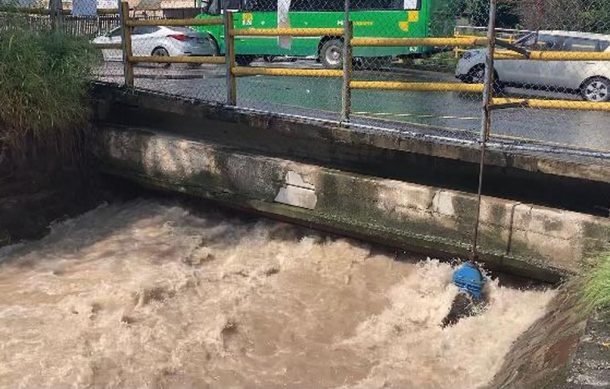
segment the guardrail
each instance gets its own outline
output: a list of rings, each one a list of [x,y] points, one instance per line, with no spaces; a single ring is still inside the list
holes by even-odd
[[[128,17],[129,8],[127,2],[121,2],[121,18],[123,29],[123,42],[125,83],[129,86],[134,86],[133,65],[139,63],[154,63],[225,64],[227,71],[227,104],[236,105],[236,77],[256,75],[287,77],[319,77],[343,79],[342,107],[341,117],[343,122],[348,122],[351,114],[351,90],[376,90],[482,93],[485,91],[485,84],[467,84],[456,82],[404,82],[377,80],[352,80],[353,47],[442,46],[458,48],[485,47],[493,53],[493,60],[501,59],[545,61],[610,61],[610,52],[527,51],[512,47],[512,44],[519,35],[528,31],[494,29],[495,33],[506,39],[498,39],[495,35],[481,36],[465,35],[456,29],[456,37],[406,38],[395,38],[353,37],[353,26],[346,8],[344,24],[342,28],[234,28],[233,13],[225,10],[222,17],[203,19],[179,19],[139,20]],[[344,42],[343,69],[323,69],[237,66],[235,56],[235,37],[310,37],[335,36],[342,37]],[[224,25],[226,40],[225,56],[139,56],[133,55],[131,44],[131,35],[133,27],[148,26],[207,26],[210,25]],[[540,109],[556,109],[610,111],[610,103],[566,100],[554,100],[511,98],[500,98],[491,96],[486,107],[490,110],[511,107],[526,107]],[[482,32],[490,31],[486,28],[478,28]],[[496,43],[501,49],[495,50]]]

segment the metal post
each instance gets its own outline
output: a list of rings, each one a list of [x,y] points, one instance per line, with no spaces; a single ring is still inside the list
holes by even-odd
[[[351,91],[350,84],[352,76],[353,55],[351,40],[353,35],[353,26],[350,20],[350,0],[345,0],[344,7],[344,27],[343,58],[342,99],[341,122],[346,123],[350,122],[351,106]]]
[[[233,106],[237,106],[237,100],[236,79],[232,69],[235,67],[235,38],[232,33],[233,29],[233,13],[228,11],[228,1],[225,1],[223,9],[224,17],[224,30],[226,75],[227,97],[227,104]]]
[[[485,80],[483,95],[483,116],[479,141],[481,149],[480,150],[479,175],[477,204],[476,213],[476,221],[474,229],[471,252],[473,261],[478,259],[478,240],[480,225],[481,208],[483,181],[485,162],[485,158],[487,143],[490,134],[493,93],[494,78],[494,60],[496,41],[495,28],[496,30],[496,20],[497,0],[490,0],[489,18],[487,38],[488,42],[486,57]]]
[[[127,27],[127,20],[129,17],[129,4],[125,1],[121,1],[120,14],[122,37],[122,44],[123,58],[124,70],[125,86],[134,87],[134,80],[133,63],[130,61],[133,55],[132,48],[132,40],[131,27]]]
[[[62,26],[63,12],[63,5],[61,0],[49,0],[49,8],[50,22],[52,31],[56,31],[60,30]]]

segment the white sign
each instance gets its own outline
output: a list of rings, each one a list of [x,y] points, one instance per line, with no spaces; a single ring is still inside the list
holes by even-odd
[[[417,9],[419,0],[404,0],[404,9],[407,10],[413,10]]]
[[[289,12],[291,3],[291,0],[278,0],[277,22],[278,28],[290,28]],[[280,48],[291,49],[292,38],[289,36],[282,36],[278,38],[279,40],[279,44]]]

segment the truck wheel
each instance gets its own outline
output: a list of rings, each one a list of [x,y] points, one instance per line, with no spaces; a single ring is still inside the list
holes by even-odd
[[[250,65],[250,63],[254,61],[255,57],[256,56],[250,55],[236,55],[235,58],[237,65],[242,66],[246,66]]]
[[[320,60],[325,68],[334,69],[340,69],[343,65],[343,42],[339,39],[332,39],[325,42],[322,46],[320,50]]]

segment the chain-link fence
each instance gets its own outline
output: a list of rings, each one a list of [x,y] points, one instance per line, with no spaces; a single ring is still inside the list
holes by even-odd
[[[143,0],[128,3],[121,28],[118,4],[81,0],[51,3],[31,3],[29,21],[40,28],[59,28],[72,34],[87,36],[102,50],[104,62],[97,73],[102,80],[129,84],[138,87],[243,107],[379,127],[434,133],[477,140],[481,129],[486,56],[489,51],[488,32],[490,4],[495,3],[496,42],[490,105],[493,110],[491,137],[504,142],[538,144],[610,152],[610,138],[605,131],[610,101],[610,3],[604,0],[230,0]]]
[[[514,44],[525,52],[515,57],[514,52],[500,51],[494,69],[499,86],[496,94],[498,103],[520,104],[519,108],[498,111],[494,117],[494,134],[520,142],[536,141],[554,145],[592,149],[606,152],[610,151],[610,138],[606,124],[609,118],[610,80],[610,3],[604,0],[524,0],[511,3],[511,7],[523,31]],[[477,56],[468,56],[462,62],[471,64]]]

